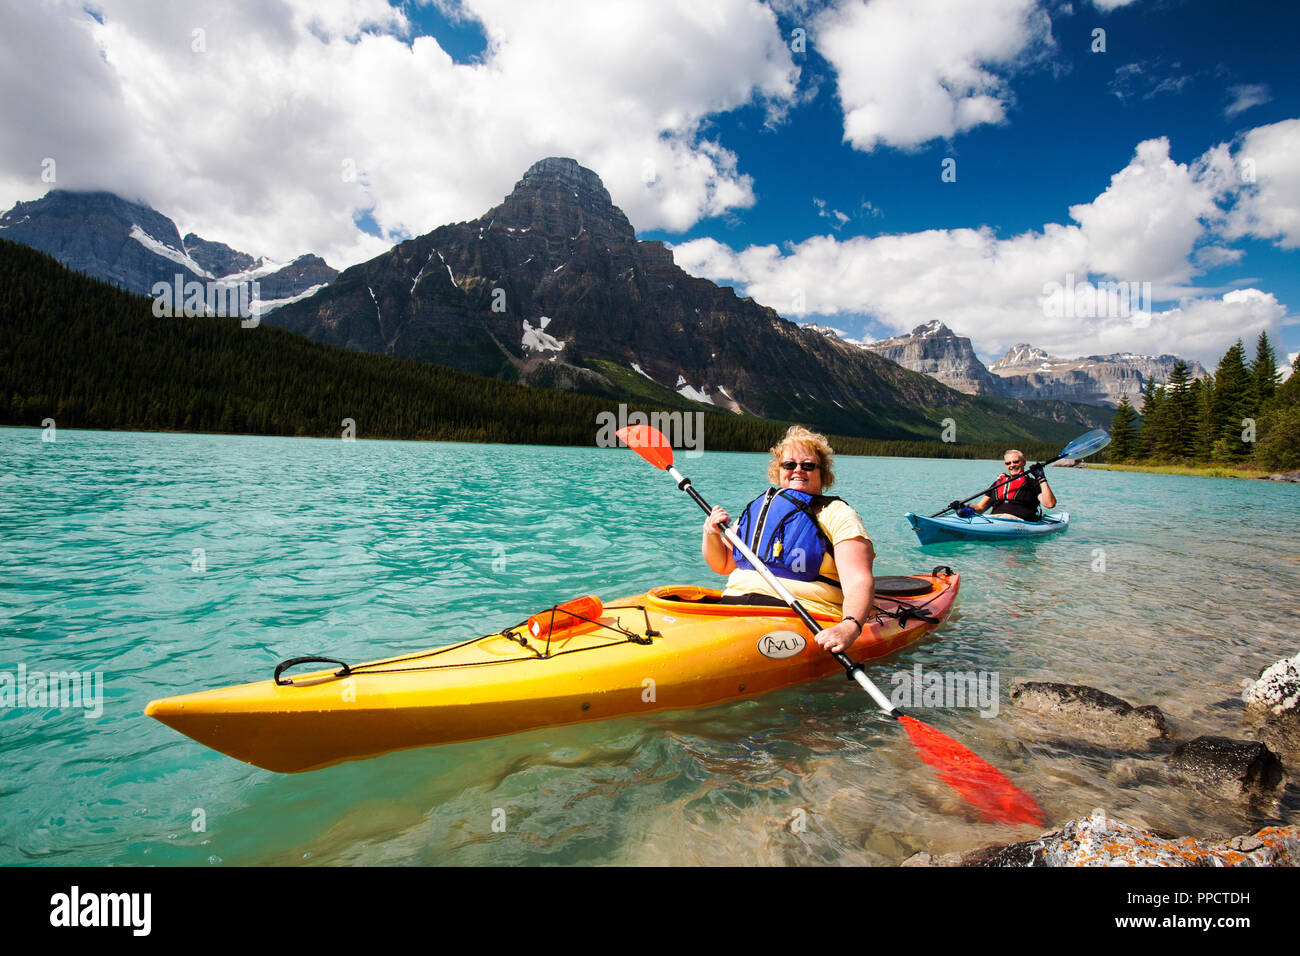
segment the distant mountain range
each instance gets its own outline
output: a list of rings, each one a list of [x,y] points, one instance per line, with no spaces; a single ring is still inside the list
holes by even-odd
[[[1173,355],[1146,356],[1127,353],[1088,356],[1075,359],[1058,358],[1028,344],[1015,344],[1004,356],[988,368],[979,360],[968,338],[957,335],[939,320],[920,325],[906,335],[864,344],[860,347],[885,357],[905,367],[931,376],[966,394],[1037,400],[1048,399],[1114,407],[1125,393],[1135,405],[1148,380],[1166,382],[1178,357]],[[1208,373],[1198,362],[1187,361],[1193,377],[1203,377]],[[833,330],[822,329],[824,334],[833,335]]]
[[[39,200],[18,203],[0,218],[0,237],[46,252],[73,270],[139,294],[151,295],[155,283],[174,283],[178,274],[183,282],[258,283],[261,314],[327,286],[338,274],[318,256],[306,254],[286,264],[255,257],[221,243],[205,240],[192,233],[182,238],[173,220],[154,209],[107,192],[77,192],[53,189]]]
[[[277,307],[265,321],[328,344],[436,364],[521,384],[681,408],[709,407],[770,419],[803,422],[839,434],[888,439],[937,440],[948,419],[960,422],[959,441],[1024,437],[1055,441],[1075,428],[1109,423],[1109,413],[1079,403],[1006,398],[990,387],[955,389],[936,379],[957,366],[941,358],[924,375],[871,350],[784,319],[772,309],[679,269],[663,243],[640,240],[595,173],[571,159],[552,157],[533,164],[503,201],[473,221],[443,225],[339,274],[310,254],[282,266],[191,234],[181,237],[173,221],[154,209],[108,193],[51,192],[38,201],[18,204],[0,219],[0,236],[40,249],[75,270],[147,296],[158,281],[260,281],[262,299]],[[976,370],[993,379],[963,341]],[[939,325],[930,336],[937,342],[952,334]]]
[[[696,402],[767,418],[808,422],[846,434],[888,436],[938,435],[939,408],[982,421],[990,433],[1030,417],[1071,425],[1097,422],[1097,414],[1066,403],[1027,403],[965,395],[875,354],[784,319],[772,309],[678,268],[662,242],[641,241],[596,174],[571,159],[552,157],[533,164],[502,203],[472,221],[441,226],[347,270],[322,292],[276,311],[270,322],[330,344],[431,362],[544,387],[662,402]]]

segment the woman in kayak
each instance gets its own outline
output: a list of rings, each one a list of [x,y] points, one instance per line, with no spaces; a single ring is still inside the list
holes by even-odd
[[[833,484],[833,451],[825,437],[800,426],[792,426],[772,450],[767,476],[775,485],[748,505],[734,530],[764,563],[809,610],[841,616],[841,622],[818,633],[814,640],[831,652],[847,650],[870,623],[868,617],[874,596],[873,545],[858,514],[841,499],[821,494]],[[727,547],[721,531],[730,521],[730,514],[716,505],[704,522],[702,554],[712,571],[730,575],[723,599],[738,604],[742,595],[763,595],[784,604],[738,550]]]
[[[1056,507],[1057,501],[1049,486],[1042,465],[1035,465],[1025,474],[1025,455],[1018,450],[1012,449],[1004,453],[1004,465],[1006,469],[973,507],[975,511],[981,513],[993,505],[992,516],[1014,518],[1027,521],[1036,521],[1040,519],[1039,506],[1049,509]]]

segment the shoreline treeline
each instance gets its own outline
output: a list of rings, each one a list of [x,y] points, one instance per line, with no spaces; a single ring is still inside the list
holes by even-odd
[[[617,407],[619,400],[529,387],[430,364],[326,345],[269,325],[241,330],[238,319],[215,317],[160,319],[152,315],[152,300],[71,271],[46,254],[0,239],[0,425],[39,426],[48,419],[65,428],[327,437],[340,437],[350,418],[357,438],[372,438],[590,446],[596,441],[598,416]],[[901,420],[883,437],[832,436],[837,452],[853,455],[952,458],[996,458],[1003,450],[1002,440],[947,442],[915,438],[918,433],[938,432],[942,410],[889,407],[890,415],[916,419],[910,431]],[[721,412],[702,414],[706,450],[766,451],[790,424]],[[1016,441],[1028,454],[1046,457],[1055,451],[1047,443],[1022,438]],[[1002,430],[973,418],[960,432],[980,438]],[[697,412],[629,401],[633,409],[682,416]]]
[[[1282,383],[1275,351],[1265,332],[1259,333],[1254,360],[1247,361],[1241,339],[1226,351],[1213,374],[1193,380],[1186,362],[1178,360],[1164,386],[1148,380],[1139,414],[1124,395],[1112,422],[1108,461],[1114,463],[1203,465],[1214,464],[1254,466],[1268,470],[1300,469],[1300,357],[1294,362],[1291,376]]]

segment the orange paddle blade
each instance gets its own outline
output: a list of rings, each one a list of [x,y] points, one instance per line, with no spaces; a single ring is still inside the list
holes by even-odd
[[[627,446],[635,451],[644,459],[661,470],[665,470],[673,465],[673,449],[667,438],[658,430],[647,425],[633,425],[618,430],[616,434]]]
[[[941,780],[961,794],[986,818],[998,822],[1042,825],[1042,813],[1032,796],[1016,787],[1008,778],[990,764],[945,734],[909,716],[903,715],[898,718],[906,729],[912,743],[923,760],[936,769]]]

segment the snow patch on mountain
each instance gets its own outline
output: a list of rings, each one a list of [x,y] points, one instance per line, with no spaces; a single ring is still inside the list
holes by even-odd
[[[194,273],[205,278],[211,279],[216,278],[185,253],[156,239],[143,230],[138,224],[133,224],[129,233],[129,238],[134,239],[153,253],[173,261]]]
[[[250,310],[253,316],[261,316],[281,307],[310,297],[326,287],[328,283],[321,283],[313,286],[303,292],[291,297],[272,300],[254,299],[250,305]]]
[[[258,265],[248,270],[229,274],[221,277],[222,281],[228,283],[238,283],[246,281],[254,281],[275,273],[287,267],[291,263],[283,263],[270,260],[265,257],[260,257]]]
[[[523,322],[523,335],[521,341],[521,346],[524,351],[553,351],[558,352],[564,348],[566,343],[543,331],[550,321],[550,317],[540,316],[538,327],[534,328],[526,318]]]
[[[696,401],[710,404],[714,404],[713,399],[708,396],[707,391],[707,384],[704,391],[695,388],[687,383],[685,377],[679,374],[675,388],[678,393],[689,399]]]

